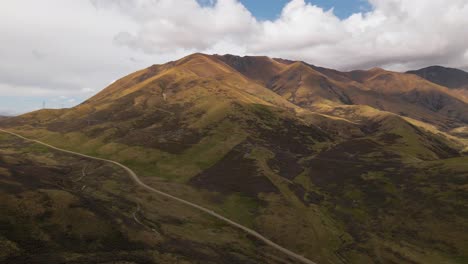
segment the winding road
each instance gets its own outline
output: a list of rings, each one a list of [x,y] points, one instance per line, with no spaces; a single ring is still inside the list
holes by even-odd
[[[34,142],[56,150],[78,156],[110,163],[115,165],[125,170],[135,183],[145,189],[157,194],[179,202],[208,214],[232,226],[237,228],[246,233],[254,237],[288,256],[306,264],[318,264],[277,244],[255,231],[229,219],[221,215],[214,212],[214,211],[172,195],[156,189],[147,185],[143,182],[140,179],[131,169],[124,165],[115,161],[91,156],[84,154],[59,148],[40,141],[27,138],[13,132],[0,129],[0,131],[23,139],[27,141]]]

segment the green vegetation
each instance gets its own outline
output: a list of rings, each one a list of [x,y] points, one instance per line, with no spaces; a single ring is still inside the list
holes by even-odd
[[[220,207],[221,212],[227,217],[231,219],[235,219],[240,223],[248,227],[254,227],[254,221],[260,207],[257,201],[251,198],[243,196],[242,194],[232,194],[227,197],[223,202],[223,203]]]
[[[468,219],[468,159],[463,151],[467,147],[462,128],[466,126],[468,109],[465,103],[421,79],[382,70],[342,73],[300,63],[287,63],[266,58],[234,58],[196,54],[167,65],[156,65],[123,78],[83,104],[71,109],[38,111],[0,122],[1,126],[59,147],[120,162],[133,169],[148,185],[201,205],[256,230],[277,243],[320,264],[349,263],[461,263],[468,257],[466,234]],[[14,206],[1,214],[12,216],[3,222],[8,228],[0,234],[0,249],[8,253],[0,256],[5,260],[31,251],[25,241],[32,238],[39,242],[45,256],[85,263],[97,254],[108,262],[115,261],[106,253],[112,243],[117,250],[111,254],[121,260],[125,254],[142,262],[170,263],[199,262],[272,263],[278,252],[204,215],[136,188],[123,172],[105,164],[89,164],[89,176],[81,177],[84,160],[68,157],[34,144],[28,144],[0,133],[1,150],[0,187],[4,187],[2,200]],[[31,169],[24,175],[15,169],[20,163]],[[93,223],[92,227],[79,226],[83,222]],[[14,210],[22,205],[25,210]]]
[[[124,261],[160,263],[219,263],[219,261],[231,261],[253,263],[277,263],[275,259],[285,259],[269,247],[262,249],[265,254],[258,254],[255,249],[263,247],[232,228],[184,205],[138,190],[123,171],[101,162],[81,159],[71,155],[49,151],[34,152],[32,158],[22,159],[22,165],[8,162],[22,153],[41,148],[36,144],[3,135],[0,142],[0,167],[10,175],[0,174],[0,194],[1,206],[0,212],[3,217],[0,221],[0,263],[23,263],[32,258],[37,263],[59,263],[120,262]],[[235,202],[242,200],[247,203],[249,199],[233,198],[225,203],[228,211],[236,210]],[[54,159],[57,165],[51,168],[49,164],[44,164],[42,156]],[[83,167],[86,175],[82,175]]]

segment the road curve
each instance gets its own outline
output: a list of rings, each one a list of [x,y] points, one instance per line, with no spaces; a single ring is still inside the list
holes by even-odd
[[[128,174],[135,182],[138,185],[150,191],[179,202],[189,206],[195,208],[216,218],[225,222],[230,225],[239,229],[253,236],[259,240],[285,254],[303,263],[308,264],[318,264],[277,244],[255,231],[229,219],[221,215],[214,212],[214,211],[193,203],[156,189],[147,185],[143,182],[140,179],[131,169],[124,165],[115,161],[91,156],[84,154],[72,151],[59,148],[40,141],[27,138],[13,132],[7,131],[0,128],[0,131],[23,139],[27,141],[34,142],[59,151],[91,159],[96,160],[107,162],[115,165],[125,170]]]

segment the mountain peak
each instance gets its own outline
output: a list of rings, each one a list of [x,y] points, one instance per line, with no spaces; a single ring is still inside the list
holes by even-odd
[[[449,118],[461,123],[468,119],[466,107],[462,102],[468,101],[463,94],[435,84],[413,75],[388,71],[381,68],[343,72],[312,65],[301,61],[290,61],[270,58],[266,56],[238,56],[229,54],[221,55],[211,55],[200,53],[194,53],[179,60],[153,66],[131,74],[117,81],[86,102],[91,106],[105,102],[110,103],[124,97],[133,98],[135,104],[141,105],[140,101],[144,101],[151,96],[156,103],[162,98],[164,103],[179,102],[190,102],[191,96],[203,94],[222,101],[253,102],[260,104],[268,104],[272,102],[278,106],[292,108],[300,107],[314,111],[325,104],[368,105],[378,109],[396,113],[402,112],[413,118],[423,120],[432,120],[434,124],[440,124]],[[430,111],[439,111],[436,116]],[[197,94],[190,92],[197,90]],[[154,101],[147,104],[153,105]],[[386,95],[392,97],[380,97]]]
[[[374,72],[382,72],[387,71],[385,69],[378,67],[374,67],[370,69],[367,71]]]
[[[458,88],[464,89],[468,89],[468,73],[462,70],[458,69],[435,65],[436,66],[431,66],[423,68],[418,70],[409,71],[406,73],[417,75],[427,80],[440,85],[445,86],[449,88],[460,89]]]
[[[188,62],[196,60],[201,60],[212,59],[212,55],[201,53],[195,53],[188,55],[176,61],[175,60],[175,65],[181,65]]]
[[[268,81],[276,75],[287,67],[287,65],[276,60],[270,58],[266,56],[242,56],[244,57],[228,54],[224,55],[213,55],[220,61],[221,61],[245,76],[250,79],[259,83],[266,85]]]

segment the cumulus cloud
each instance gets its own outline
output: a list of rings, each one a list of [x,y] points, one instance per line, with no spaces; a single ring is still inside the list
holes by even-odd
[[[194,0],[182,0],[174,1],[170,0],[150,1],[141,0],[135,1],[91,0],[97,8],[114,8],[132,19],[139,26],[135,32],[122,31],[115,36],[115,42],[120,45],[126,45],[132,48],[140,49],[147,53],[161,53],[172,52],[176,50],[206,50],[223,41],[234,43],[240,45],[247,40],[246,38],[251,35],[256,25],[256,21],[245,7],[236,0],[220,0],[214,3],[204,5]]]
[[[275,20],[258,20],[237,0],[17,0],[0,2],[0,39],[3,43],[0,52],[0,96],[22,96],[26,94],[38,96],[80,95],[86,97],[100,90],[119,77],[149,65],[179,58],[192,52],[227,53],[242,55],[266,55],[306,61],[312,64],[344,70],[377,67],[404,70],[437,64],[468,69],[468,43],[465,36],[468,25],[468,2],[464,0],[369,0],[372,9],[354,14],[344,19],[337,18],[332,9],[327,10],[301,0],[291,0],[284,7],[280,15]]]
[[[325,11],[319,7],[304,3],[303,1],[291,1],[283,10],[279,19],[272,21],[265,21],[259,24],[259,29],[255,33],[256,36],[250,44],[248,48],[254,52],[280,52],[292,50],[297,51],[307,49],[313,46],[328,45],[332,45],[344,37],[346,38],[348,34],[340,24],[340,20],[333,14],[332,10]]]
[[[467,64],[463,55],[468,49],[468,45],[463,35],[468,25],[468,3],[464,0],[453,0],[449,2],[442,0],[370,0],[372,11],[354,14],[342,21],[330,10],[326,10],[301,0],[292,0],[284,8],[279,18],[271,21],[258,21],[236,0],[218,0],[214,4],[205,6],[194,0],[161,1],[140,0],[133,3],[107,0],[92,0],[97,6],[117,8],[121,13],[131,18],[138,26],[135,32],[122,31],[114,37],[118,44],[141,50],[149,54],[165,53],[181,49],[186,50],[209,51],[225,50],[226,45],[235,46],[234,49],[244,54],[277,56],[303,60],[315,64],[342,69],[365,68],[377,66],[403,69],[435,64],[458,66]]]

